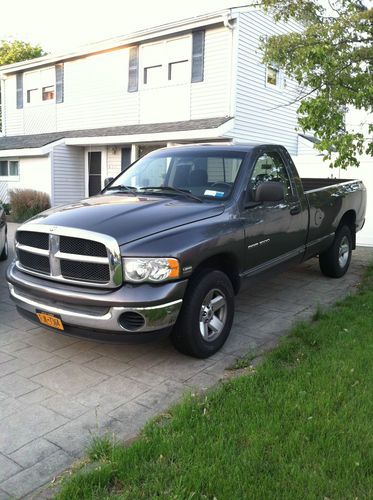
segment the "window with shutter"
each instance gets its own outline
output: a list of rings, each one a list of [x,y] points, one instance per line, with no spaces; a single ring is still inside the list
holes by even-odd
[[[16,105],[17,109],[22,109],[23,107],[23,73],[17,73],[16,78]]]
[[[192,47],[192,68],[191,83],[204,81],[204,59],[205,37],[205,31],[203,30],[193,32]]]
[[[64,101],[64,65],[65,64],[61,63],[55,66],[56,91],[56,103],[63,103]]]
[[[128,85],[128,92],[134,92],[138,91],[138,85],[139,63],[139,50],[138,46],[134,46],[129,49],[129,62]]]

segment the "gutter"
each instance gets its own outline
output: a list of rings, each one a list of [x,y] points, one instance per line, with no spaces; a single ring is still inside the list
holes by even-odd
[[[37,148],[24,148],[4,150],[0,150],[0,154],[1,158],[23,157],[46,156],[52,151],[54,147],[65,142],[65,139],[61,139]]]

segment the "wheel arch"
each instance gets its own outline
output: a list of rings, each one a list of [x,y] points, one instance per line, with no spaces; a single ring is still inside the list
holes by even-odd
[[[350,228],[352,236],[352,249],[356,249],[356,212],[353,210],[348,210],[348,211],[344,213],[338,226],[338,229],[343,226],[346,225]]]
[[[239,269],[238,260],[234,254],[230,253],[220,253],[210,257],[201,262],[195,269],[192,275],[193,277],[199,273],[209,269],[214,270],[219,270],[225,273],[231,281],[235,294],[239,292],[241,281],[239,273]]]

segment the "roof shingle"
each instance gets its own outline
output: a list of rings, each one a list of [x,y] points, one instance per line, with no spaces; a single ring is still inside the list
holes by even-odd
[[[173,122],[145,124],[140,124],[101,128],[59,132],[40,134],[0,137],[0,155],[2,150],[20,149],[29,148],[39,148],[64,138],[93,137],[117,136],[169,132],[211,129],[216,128],[232,118],[229,117],[219,117],[215,118]]]

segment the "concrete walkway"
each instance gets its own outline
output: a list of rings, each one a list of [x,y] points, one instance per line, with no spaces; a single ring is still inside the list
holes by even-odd
[[[373,249],[360,248],[354,253],[350,272],[340,280],[327,279],[319,272],[317,259],[310,261],[288,272],[269,279],[260,278],[253,281],[249,291],[240,293],[236,301],[236,312],[233,330],[226,344],[218,354],[206,360],[198,360],[181,355],[174,350],[168,339],[141,345],[112,345],[75,339],[37,327],[21,318],[10,301],[4,276],[7,264],[0,264],[0,499],[25,497],[48,482],[82,455],[93,436],[111,432],[124,439],[134,435],[148,419],[180,398],[183,392],[192,388],[207,388],[224,376],[224,370],[246,352],[269,349],[290,328],[293,322],[310,317],[318,305],[326,306],[345,296],[354,290],[369,259],[373,259]],[[9,230],[14,231],[15,225],[11,224]]]

